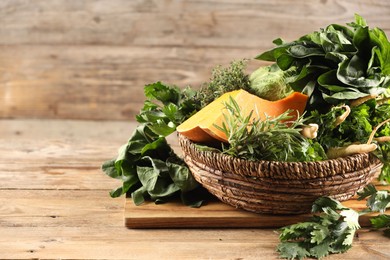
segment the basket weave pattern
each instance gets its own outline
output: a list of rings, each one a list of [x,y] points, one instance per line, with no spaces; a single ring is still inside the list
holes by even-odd
[[[371,154],[364,153],[336,159],[316,162],[287,162],[261,161],[252,161],[236,158],[215,151],[202,151],[192,142],[185,137],[179,134],[179,142],[184,154],[184,159],[195,179],[211,193],[224,202],[238,208],[257,213],[284,214],[298,214],[310,212],[312,203],[320,196],[329,196],[340,201],[348,200],[358,191],[368,184],[372,179],[382,169],[382,164],[378,158]]]

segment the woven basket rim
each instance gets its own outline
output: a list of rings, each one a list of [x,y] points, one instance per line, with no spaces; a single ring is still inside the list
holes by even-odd
[[[333,176],[340,174],[342,175],[370,167],[378,167],[383,166],[381,162],[376,156],[371,153],[363,153],[351,155],[334,159],[329,159],[320,161],[298,162],[285,162],[261,160],[249,160],[235,157],[216,151],[204,151],[197,148],[195,143],[190,140],[186,137],[178,133],[179,143],[185,156],[189,156],[193,160],[210,167],[225,172],[234,172],[243,176],[254,177],[280,179],[312,179]]]

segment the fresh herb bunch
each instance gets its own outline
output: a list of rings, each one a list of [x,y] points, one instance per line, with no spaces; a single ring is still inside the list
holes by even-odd
[[[321,197],[314,202],[312,208],[312,213],[317,213],[309,221],[295,224],[279,229],[279,235],[280,243],[276,249],[282,258],[295,259],[300,259],[308,257],[321,258],[334,253],[342,253],[351,248],[355,232],[360,228],[358,220],[360,216],[368,213],[379,212],[380,214],[369,219],[374,228],[383,230],[385,236],[390,237],[390,215],[384,214],[385,210],[390,208],[390,190],[377,190],[374,185],[370,184],[358,193],[358,200],[367,199],[367,208],[357,212],[349,208],[345,207],[338,201],[327,197]]]
[[[204,83],[200,89],[196,98],[197,102],[201,103],[201,107],[204,107],[219,97],[223,94],[235,90],[243,89],[249,91],[250,91],[250,84],[249,75],[245,73],[245,71],[247,64],[247,60],[238,60],[230,63],[230,66],[225,68],[221,66],[215,67],[212,71],[212,75],[210,80],[208,83]]]
[[[264,120],[257,119],[252,121],[252,113],[260,113],[257,111],[252,111],[248,116],[244,116],[237,102],[231,97],[229,101],[225,104],[226,108],[226,113],[224,113],[224,123],[220,126],[215,126],[225,133],[228,138],[228,145],[223,147],[223,153],[228,154],[235,157],[253,160],[288,161],[314,161],[323,160],[326,156],[321,146],[317,143],[303,136],[301,132],[304,122],[303,116],[299,116],[296,120],[292,120],[291,111],[287,111],[276,117],[268,117]]]
[[[280,39],[275,40],[276,47],[257,56],[257,59],[273,61],[284,71],[296,66],[298,72],[290,84],[294,90],[304,92],[310,96],[308,110],[320,110],[325,111],[333,104],[343,103],[371,94],[383,94],[390,85],[390,44],[384,32],[378,28],[370,29],[364,19],[360,15],[355,15],[355,22],[349,23],[349,27],[337,24],[332,24],[323,29],[304,36],[292,42],[285,42]]]
[[[349,115],[342,123],[336,125],[336,122],[341,115],[345,112],[345,106],[334,106],[326,113],[321,113],[318,111],[312,111],[310,115],[307,119],[307,122],[315,123],[321,126],[316,139],[326,151],[331,147],[343,147],[357,142],[360,143],[366,143],[370,137],[371,134],[376,126],[390,118],[390,102],[384,99],[380,100],[373,98],[357,106],[353,106]],[[376,132],[374,140],[377,144],[379,149],[373,152],[382,162],[384,165],[378,180],[390,182],[390,143],[388,140],[380,143],[380,137],[386,137],[390,136],[390,123],[384,125]]]
[[[302,259],[307,257],[320,258],[324,257],[330,254],[347,252],[346,251],[351,248],[355,233],[360,227],[358,222],[359,214],[355,211],[345,207],[339,202],[328,197],[321,197],[315,201],[312,208],[312,212],[317,214],[308,221],[284,227],[280,229],[279,239],[281,241],[276,250],[280,253],[280,257],[291,259]]]

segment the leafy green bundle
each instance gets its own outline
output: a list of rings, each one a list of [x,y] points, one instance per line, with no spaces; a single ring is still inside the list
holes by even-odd
[[[386,236],[390,237],[390,215],[383,214],[386,209],[390,207],[390,191],[386,190],[379,191],[371,184],[358,193],[358,200],[367,199],[367,209],[357,212],[349,208],[345,207],[339,202],[328,197],[323,197],[316,200],[313,204],[312,209],[312,213],[317,213],[309,221],[295,224],[281,228],[279,231],[280,244],[275,248],[282,258],[295,259],[301,259],[306,257],[321,258],[331,254],[346,252],[352,245],[354,236],[359,227],[359,217],[365,214],[373,212],[379,212],[379,215],[370,218],[373,227],[377,229],[383,229]]]
[[[310,123],[315,123],[321,126],[318,132],[317,140],[325,150],[327,150],[332,147],[343,147],[357,142],[362,143],[366,143],[369,139],[374,129],[384,121],[390,118],[390,102],[380,102],[375,99],[371,99],[360,105],[351,107],[351,112],[340,125],[336,125],[337,118],[344,112],[343,106],[334,106],[326,113],[321,114],[316,110],[311,112],[310,116],[306,121]],[[378,149],[374,152],[381,160],[384,165],[381,172],[379,179],[390,183],[390,142],[379,142],[377,141]],[[390,124],[385,124],[376,131],[374,141],[386,136],[390,136]]]
[[[273,41],[278,46],[257,56],[257,59],[273,61],[283,70],[297,69],[296,77],[289,77],[289,85],[296,91],[304,92],[310,96],[308,110],[327,110],[331,104],[337,104],[345,102],[372,94],[380,94],[385,92],[390,83],[390,44],[384,32],[378,28],[370,29],[364,19],[360,15],[355,15],[355,22],[349,23],[349,27],[336,24],[332,24],[321,30],[305,35],[292,42],[285,42],[279,38]]]
[[[199,187],[198,183],[194,180],[188,168],[182,160],[178,158],[167,142],[165,137],[169,135],[175,131],[177,125],[196,109],[195,104],[190,100],[196,93],[188,88],[182,91],[179,88],[167,86],[159,82],[145,86],[145,94],[148,99],[146,100],[143,108],[136,119],[140,123],[127,143],[120,148],[117,157],[103,164],[102,169],[108,176],[123,180],[123,185],[110,193],[111,197],[117,197],[123,194],[130,194],[135,204],[140,205],[146,198],[150,198],[156,202],[161,202],[179,193],[184,203],[194,206],[199,206],[202,202],[201,198],[195,201],[189,199],[192,192],[195,192]]]
[[[318,215],[312,217],[311,221],[295,224],[281,228],[279,238],[281,242],[277,247],[277,251],[279,252],[281,257],[291,259],[301,259],[307,257],[313,257],[318,259],[333,253],[342,253],[351,248],[355,231],[360,228],[358,221],[359,216],[357,212],[351,209],[345,207],[336,200],[326,197],[322,197],[315,201],[312,208],[312,213],[318,213]]]

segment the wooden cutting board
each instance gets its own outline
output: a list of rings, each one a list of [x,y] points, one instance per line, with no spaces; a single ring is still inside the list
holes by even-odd
[[[258,214],[249,212],[232,207],[217,200],[210,201],[205,205],[199,208],[193,208],[185,206],[180,202],[171,202],[157,205],[152,202],[147,202],[139,206],[134,205],[131,198],[126,198],[124,216],[125,226],[129,228],[276,228],[304,221],[311,217],[311,214],[295,215],[280,215]],[[366,200],[358,201],[355,197],[342,203],[343,205],[358,211],[366,208]],[[360,226],[370,226],[369,218],[377,214],[376,212],[359,217]],[[390,186],[385,186],[375,183],[378,190],[390,190]],[[385,213],[390,214],[390,209]]]

